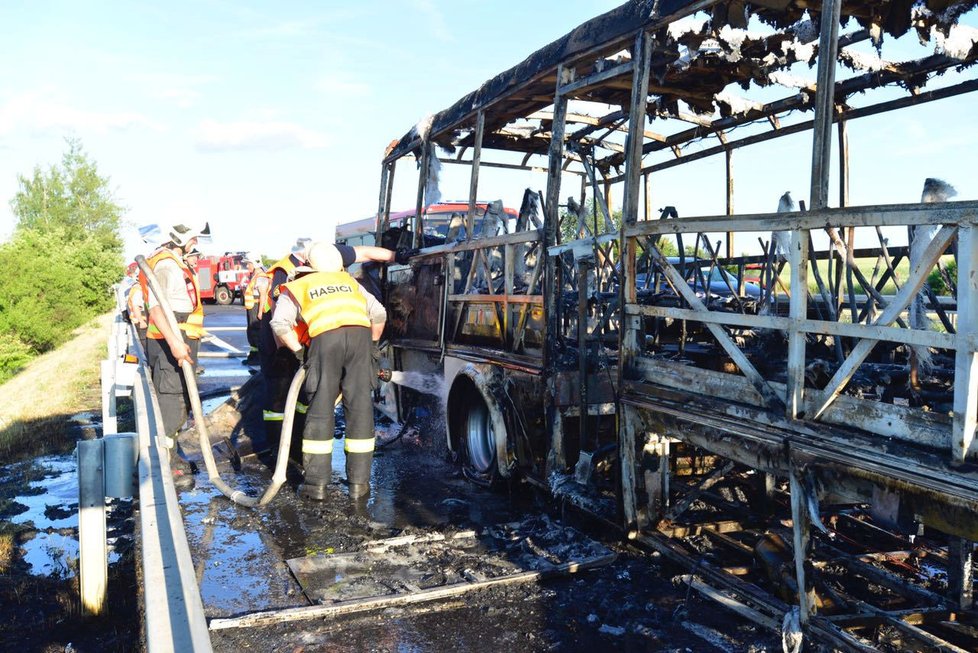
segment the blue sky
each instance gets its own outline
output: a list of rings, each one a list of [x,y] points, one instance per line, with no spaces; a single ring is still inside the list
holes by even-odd
[[[227,0],[152,2],[42,1],[0,3],[0,80],[0,234],[8,234],[14,223],[8,202],[17,190],[17,176],[60,161],[66,136],[77,136],[114,188],[131,224],[139,225],[188,217],[209,219],[216,248],[256,250],[274,256],[286,250],[297,235],[328,235],[332,223],[362,218],[376,210],[381,160],[386,145],[428,114],[439,110],[588,18],[620,4],[617,0],[563,0],[557,13],[551,3],[500,2],[473,0],[364,0],[360,2],[242,2]]]
[[[188,219],[209,219],[214,235],[212,250],[243,249],[277,257],[297,236],[326,237],[334,224],[365,217],[376,210],[382,154],[386,145],[428,114],[436,112],[587,19],[621,4],[621,0],[563,0],[559,3],[476,0],[363,0],[359,2],[236,2],[221,0],[150,2],[42,1],[0,3],[0,80],[0,238],[15,224],[8,203],[17,190],[17,175],[59,162],[67,137],[77,137],[111,182],[132,226]],[[853,122],[853,203],[917,201],[924,176],[945,177],[962,192],[958,199],[975,199],[978,143],[973,95],[882,121]],[[773,210],[782,191],[793,190],[797,199],[808,196],[809,134],[758,147],[758,159],[736,159],[738,211]],[[723,212],[723,157],[704,161],[697,181],[671,171],[655,178],[654,205],[676,204],[684,215]],[[518,206],[523,186],[543,188],[542,174],[528,180],[495,171],[484,174],[479,196]],[[399,166],[393,209],[414,206],[415,183]],[[444,198],[467,197],[467,172],[445,171]],[[772,159],[793,165],[763,166],[752,162]],[[962,134],[946,128],[971,124]],[[133,238],[128,253],[138,252]]]

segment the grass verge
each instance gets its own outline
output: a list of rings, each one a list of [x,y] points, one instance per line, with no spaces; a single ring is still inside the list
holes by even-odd
[[[0,387],[0,461],[8,462],[43,453],[52,453],[73,446],[74,440],[66,436],[66,426],[73,416],[80,412],[101,410],[99,361],[104,358],[113,314],[106,314],[77,329],[72,339],[57,349],[35,359],[23,370]]]

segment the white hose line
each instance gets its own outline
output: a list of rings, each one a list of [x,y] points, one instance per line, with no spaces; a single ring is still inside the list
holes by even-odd
[[[192,364],[182,360],[181,367],[187,385],[188,393],[199,436],[199,444],[208,474],[210,480],[224,495],[235,503],[248,507],[253,507],[267,504],[275,495],[285,479],[284,472],[292,437],[281,439],[279,450],[279,456],[272,482],[260,499],[230,487],[222,480],[215,461],[196,382],[196,375]],[[181,336],[181,330],[170,305],[160,289],[158,281],[143,255],[138,255],[135,260],[140,269],[147,278],[149,288],[156,298],[173,333]],[[287,399],[286,412],[290,427],[299,390],[290,386],[290,391]],[[301,381],[305,375],[304,367],[300,369],[293,381],[293,386],[301,387]],[[300,381],[297,385],[296,378]]]
[[[273,499],[286,479],[286,473],[292,437],[292,432],[296,405],[306,374],[306,365],[301,365],[294,375],[287,395],[275,470],[270,484],[258,502],[258,506],[264,506]]]

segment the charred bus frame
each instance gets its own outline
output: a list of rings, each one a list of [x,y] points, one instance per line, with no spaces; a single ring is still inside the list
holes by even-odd
[[[757,3],[676,0],[634,1],[593,19],[491,80],[394,143],[383,161],[378,209],[378,243],[396,244],[386,232],[396,164],[407,157],[419,163],[416,215],[422,216],[434,161],[471,166],[467,233],[471,235],[481,168],[546,171],[546,193],[526,191],[515,233],[436,244],[422,242],[423,223],[396,235],[401,245],[425,246],[408,267],[390,269],[385,280],[394,366],[445,375],[450,445],[475,479],[520,478],[547,488],[556,498],[615,521],[634,540],[695,568],[687,582],[764,625],[780,627],[796,618],[801,629],[818,640],[855,651],[890,645],[961,651],[978,641],[972,597],[974,540],[978,540],[978,476],[973,465],[978,398],[978,201],[849,207],[848,122],[978,90],[975,77],[932,89],[927,83],[947,71],[973,72],[978,46],[951,48],[970,29],[957,23],[975,2],[918,3],[767,0]],[[733,208],[733,154],[740,148],[807,131],[812,134],[808,211],[738,215]],[[719,154],[725,157],[727,215],[681,218],[674,209],[652,216],[649,190],[651,174]],[[925,57],[898,62],[861,55],[850,47],[868,40],[881,53],[884,40],[912,30],[942,48]],[[754,101],[725,92],[731,85],[787,87],[785,96]],[[743,295],[744,269],[753,264],[763,268],[760,299]],[[770,233],[761,256],[736,256],[735,241]],[[947,587],[936,593],[921,569],[925,554],[947,574]],[[906,94],[855,107],[855,94],[902,87]],[[828,207],[833,143],[837,139],[839,207]],[[728,292],[704,292],[715,269],[731,270]],[[796,62],[818,62],[815,80],[799,80],[787,73]],[[563,175],[580,176],[579,196],[560,204]],[[577,101],[619,106],[601,116],[574,112]],[[621,225],[612,221],[610,192],[623,185]],[[897,227],[908,233],[906,246],[892,246],[882,233]],[[720,556],[747,558],[741,565],[706,560],[705,543]],[[413,397],[398,391],[391,402],[403,417]],[[945,291],[928,290],[932,273],[947,281]],[[657,122],[687,125],[669,133],[650,129]],[[874,261],[879,274],[866,275],[858,261]],[[645,162],[656,152],[673,153],[671,161]],[[680,263],[666,257],[666,242],[674,243]],[[790,119],[792,112],[813,112],[812,120]],[[856,72],[837,81],[840,63]],[[751,128],[750,136],[732,138],[737,127]],[[717,140],[694,151],[691,142]],[[946,269],[953,256],[958,281]],[[933,314],[943,327],[925,326]],[[861,238],[879,246],[855,247]],[[766,25],[762,36],[746,29]]]

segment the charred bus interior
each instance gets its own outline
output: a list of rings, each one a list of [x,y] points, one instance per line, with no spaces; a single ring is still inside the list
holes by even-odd
[[[974,438],[978,407],[977,202],[930,178],[912,204],[905,188],[887,188],[892,200],[852,206],[849,138],[860,126],[933,102],[966,102],[978,88],[975,2],[674,2],[631,1],[580,26],[411,130],[392,145],[383,162],[376,231],[380,242],[421,248],[409,266],[391,267],[383,280],[393,367],[440,377],[448,447],[476,482],[510,481],[544,488],[553,498],[614,523],[633,541],[688,567],[689,587],[762,625],[843,650],[976,650],[978,624],[973,602],[974,541],[978,540],[978,478]],[[780,192],[765,200],[769,212],[736,212],[734,161],[783,138],[794,151],[788,158],[748,159],[752,168],[791,168],[810,184],[804,202]],[[465,167],[469,202],[450,237],[425,230],[424,208],[436,202],[440,166]],[[683,174],[723,200],[723,214],[696,215],[680,205],[652,208],[657,178]],[[489,215],[479,182],[489,172],[529,176],[522,196],[497,199],[520,209],[492,229],[475,227]],[[395,180],[416,189],[416,208],[404,224],[389,228]],[[406,419],[423,397],[404,387],[384,389],[385,408]],[[707,161],[720,161],[721,184],[702,171]]]

